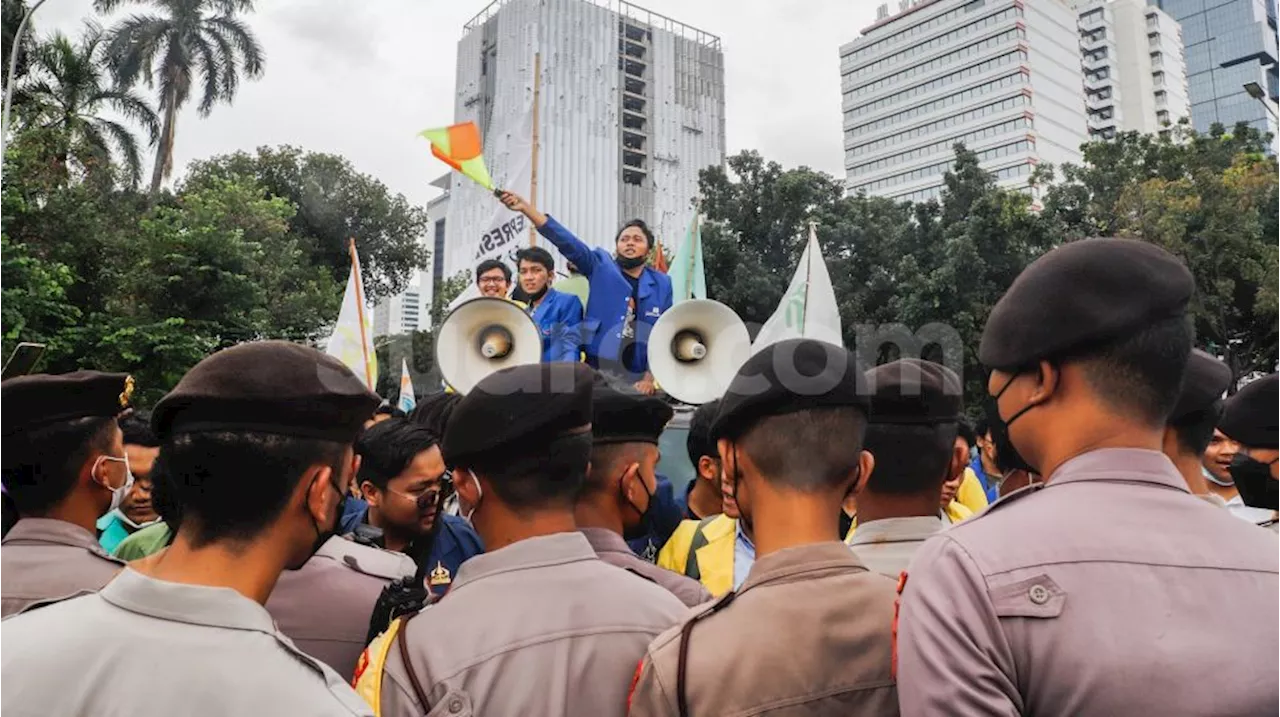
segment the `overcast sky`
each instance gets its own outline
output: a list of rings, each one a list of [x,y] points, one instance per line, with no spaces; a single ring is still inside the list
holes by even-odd
[[[178,118],[175,177],[190,160],[264,145],[293,144],[309,150],[338,153],[420,205],[439,192],[428,184],[445,170],[442,164],[430,157],[427,142],[415,137],[419,130],[452,122],[456,45],[465,23],[486,6],[483,0],[258,0],[259,11],[247,19],[266,52],[265,74],[261,80],[242,84],[234,105],[219,105],[208,118],[200,118],[192,106]],[[806,0],[801,4],[774,0],[640,0],[639,5],[720,36],[725,54],[728,152],[752,148],[788,167],[807,165],[842,177],[838,48],[873,21],[877,0]],[[85,19],[93,17],[91,0],[47,0],[34,19],[38,34],[58,29],[73,35]],[[151,11],[145,4],[127,10]]]

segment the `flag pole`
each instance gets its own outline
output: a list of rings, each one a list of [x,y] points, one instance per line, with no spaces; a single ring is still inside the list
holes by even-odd
[[[532,160],[530,194],[530,204],[534,207],[538,207],[537,198],[539,150],[539,131],[540,117],[539,113],[540,97],[541,56],[539,52],[535,52],[533,85],[532,132],[532,145],[531,150]],[[532,222],[529,224],[529,243],[531,247],[536,246],[537,231]]]
[[[349,239],[349,250],[354,276],[354,284],[356,292],[357,311],[360,329],[361,349],[364,360],[364,369],[367,385],[371,391],[375,390],[376,383],[370,371],[370,365],[368,351],[368,341],[365,317],[364,297],[362,287],[362,281],[354,237]]]
[[[695,268],[697,252],[700,252],[700,233],[699,212],[695,208],[695,215],[693,219],[693,231],[690,240],[689,264],[685,284],[686,294],[685,299],[692,299],[692,294]]]
[[[809,294],[811,283],[811,276],[813,253],[811,244],[816,242],[816,222],[810,220],[809,225],[809,237],[806,241],[806,245],[807,257],[804,302],[804,311],[802,315],[801,336],[805,336],[807,328]]]

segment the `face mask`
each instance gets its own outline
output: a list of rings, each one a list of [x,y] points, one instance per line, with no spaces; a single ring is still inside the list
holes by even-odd
[[[161,521],[159,517],[145,522],[139,523],[133,521],[122,511],[118,511],[117,514],[122,522],[134,530],[140,529],[154,524]]]
[[[1276,460],[1264,463],[1242,453],[1237,453],[1230,464],[1230,473],[1243,501],[1247,506],[1271,510],[1280,509],[1280,482],[1270,476],[1270,467]]]
[[[1201,465],[1201,472],[1203,477],[1209,482],[1224,488],[1233,486],[1233,482],[1229,480],[1223,480],[1219,478],[1206,468]]]
[[[1000,420],[996,403],[993,399],[988,406],[988,415],[991,438],[996,455],[997,468],[1002,472],[999,476],[988,476],[996,478],[1002,482],[1005,475],[1016,470],[1024,470],[1030,473],[1039,473],[1036,469],[1028,464],[1013,445],[1009,436],[1007,424]]]
[[[641,538],[647,535],[655,534],[652,530],[652,517],[655,498],[655,492],[649,492],[647,486],[644,486],[647,497],[646,507],[642,510],[636,506],[627,496],[620,481],[619,492],[625,502],[639,514],[639,520],[636,526],[628,528],[624,525],[624,539],[629,541]],[[637,478],[641,477],[637,471]]]
[[[645,264],[647,260],[647,256],[643,255],[636,257],[630,258],[619,255],[616,260],[619,265],[624,269],[635,269]]]
[[[287,565],[286,568],[290,570],[298,570],[317,553],[328,540],[337,534],[344,500],[344,493],[330,481],[326,481],[328,487],[338,493],[339,497],[332,516],[329,521],[330,527],[322,529],[312,518],[314,528],[317,536],[306,557],[295,565]]]
[[[105,461],[124,462],[126,473],[126,480],[120,488],[113,488],[105,481],[100,484],[112,491],[112,496],[110,506],[106,512],[117,511],[124,499],[133,487],[134,479],[127,457],[123,458],[100,455],[91,469],[91,475],[96,474],[98,466]]]
[[[477,498],[476,503],[468,509],[462,517],[469,522],[471,522],[474,515],[483,496],[483,490],[474,473],[469,473],[470,476],[475,485],[477,492]]]
[[[536,302],[542,299],[545,295],[549,289],[549,285],[544,285],[538,292],[528,295],[529,302]]]

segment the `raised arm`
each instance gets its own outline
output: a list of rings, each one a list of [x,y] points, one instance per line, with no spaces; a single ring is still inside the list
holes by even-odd
[[[502,191],[499,197],[505,206],[511,210],[522,213],[533,222],[539,233],[553,244],[569,262],[573,263],[584,276],[590,277],[594,270],[597,258],[590,248],[554,219],[540,212],[521,197],[511,192]]]

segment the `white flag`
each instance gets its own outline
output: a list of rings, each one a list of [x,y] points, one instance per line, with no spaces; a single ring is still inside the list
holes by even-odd
[[[397,407],[407,414],[415,408],[416,404],[416,400],[412,381],[407,366],[407,359],[402,358],[402,373],[400,381],[400,392]]]
[[[753,354],[773,343],[792,338],[812,338],[843,347],[841,323],[833,287],[816,236],[816,224],[810,222],[808,243],[801,257],[795,274],[776,311],[759,331],[752,348]]]
[[[326,353],[336,358],[346,365],[361,379],[365,381],[370,391],[375,391],[377,376],[377,359],[372,341],[373,329],[371,313],[366,305],[358,257],[353,239],[350,244],[351,270],[345,291],[339,317],[326,346]]]

